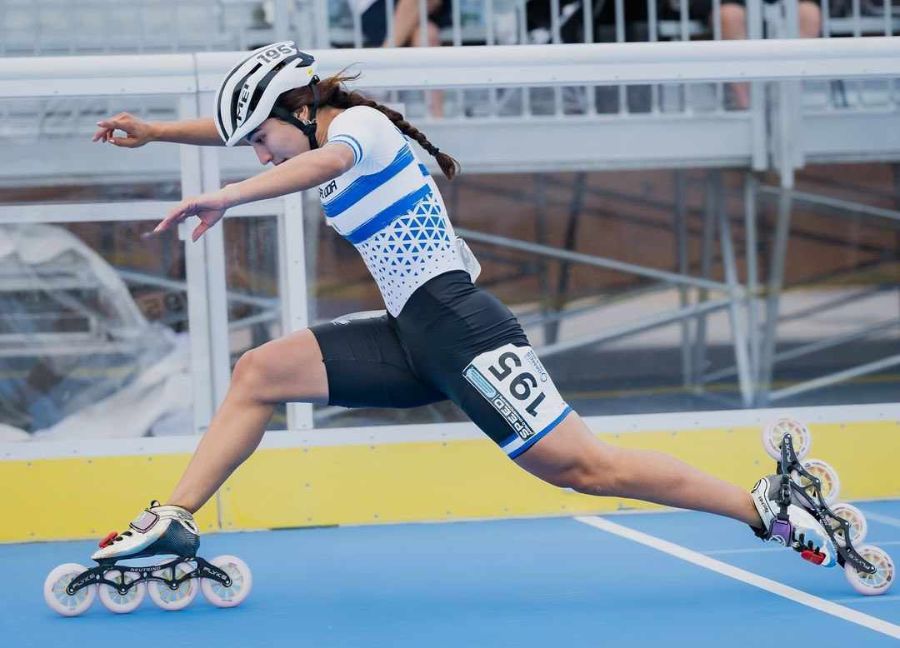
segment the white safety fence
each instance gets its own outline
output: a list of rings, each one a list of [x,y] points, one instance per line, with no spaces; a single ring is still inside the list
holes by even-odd
[[[571,168],[637,168],[649,166],[720,165],[767,168],[771,156],[776,166],[797,167],[807,161],[827,161],[867,155],[872,159],[893,158],[900,150],[894,131],[888,127],[898,111],[898,85],[887,62],[895,46],[890,38],[801,41],[754,42],[636,43],[621,45],[547,45],[539,49],[509,46],[400,50],[318,50],[324,75],[349,67],[363,73],[362,88],[380,93],[405,89],[442,90],[477,95],[485,111],[475,109],[438,119],[413,114],[407,104],[407,115],[441,138],[459,143],[458,157],[472,170],[551,170]],[[25,150],[36,141],[28,135],[52,133],[58,138],[69,132],[82,141],[100,115],[127,109],[155,119],[174,118],[176,94],[213,91],[232,54],[211,54],[135,57],[78,57],[0,60],[0,112],[3,132],[13,141],[3,156],[18,163],[0,168],[0,182],[20,183],[65,172],[54,163],[67,157],[64,151],[55,149],[38,165],[30,165]],[[497,102],[543,91],[552,93],[579,86],[614,91],[625,86],[657,89],[646,113],[625,113],[534,111],[507,113],[491,109]],[[713,102],[704,106],[684,100],[686,95],[704,96],[703,87],[730,81],[752,82],[750,109],[728,112]],[[524,142],[543,155],[522,156],[507,143]],[[808,91],[797,85],[762,84],[760,80],[802,79]],[[103,159],[93,160],[100,176],[107,170]],[[168,162],[147,163],[154,174]],[[599,150],[589,142],[603,140],[610,145]],[[73,151],[71,142],[62,142],[58,148]],[[129,162],[108,172],[128,170]],[[866,127],[872,120],[882,122],[874,129]]]
[[[321,49],[382,45],[365,41],[363,25],[373,20],[373,10],[389,28],[397,0],[220,0],[188,0],[175,3],[163,0],[0,0],[0,56],[112,53],[139,53],[240,50],[291,37],[306,48]],[[607,43],[737,39],[791,38],[804,35],[797,0],[769,3],[747,0],[745,8],[719,0],[650,0],[634,3],[621,0],[445,0],[439,18],[442,46]],[[525,87],[447,92],[384,92],[388,101],[404,103],[408,114],[417,119],[541,118],[576,119],[597,114],[650,121],[650,129],[665,131],[673,118],[738,119],[750,125],[754,137],[767,102],[758,83],[746,89],[720,83],[699,82],[690,86],[678,83],[598,86],[561,85],[550,88]],[[806,85],[791,98],[805,114],[817,115],[827,111],[860,112],[897,107],[896,85],[884,81],[855,85],[837,77],[827,82]],[[815,21],[822,36],[890,36],[896,33],[900,16],[896,7],[885,0],[825,0]],[[19,105],[0,104],[0,116],[7,128],[44,137],[87,130],[102,102],[73,98],[64,108],[52,102],[41,102],[26,111]],[[166,108],[145,97],[132,108],[138,114],[157,112]],[[420,9],[416,32],[427,32],[426,0],[415,0]],[[739,11],[745,28],[723,28],[724,16]],[[717,125],[719,140],[741,139],[732,127]],[[828,150],[813,154],[827,160]],[[752,151],[758,168],[760,151]],[[394,39],[393,29],[387,29],[388,40]]]

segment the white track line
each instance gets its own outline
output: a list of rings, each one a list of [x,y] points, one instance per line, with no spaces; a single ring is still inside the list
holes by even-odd
[[[758,548],[724,549],[718,549],[702,551],[703,555],[727,555],[748,554],[774,552],[784,551],[783,547],[760,547]],[[878,547],[895,546],[900,545],[900,540],[895,541],[876,542]]]
[[[900,626],[858,611],[821,598],[753,573],[722,562],[682,546],[609,521],[602,518],[584,516],[573,518],[582,523],[636,542],[729,577],[751,585],[809,607],[884,634],[896,639],[900,639]]]
[[[900,595],[884,595],[880,596],[863,596],[834,599],[834,602],[841,603],[876,603],[900,601]]]
[[[867,511],[862,511],[867,518],[887,525],[895,527],[900,528],[900,519],[880,514],[874,513]]]

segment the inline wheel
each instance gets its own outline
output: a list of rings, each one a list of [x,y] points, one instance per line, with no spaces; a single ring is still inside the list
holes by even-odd
[[[863,513],[856,507],[848,503],[840,502],[831,507],[832,512],[837,516],[844,519],[849,525],[850,529],[850,541],[852,545],[857,546],[866,540],[867,532],[867,521]],[[844,537],[844,532],[836,522],[832,521],[831,527],[835,532],[835,536],[838,543],[842,546],[846,546],[846,540]]]
[[[206,578],[201,579],[201,590],[205,598],[212,604],[218,607],[233,607],[238,605],[246,599],[252,587],[252,574],[245,562],[235,556],[223,555],[208,561],[213,565],[221,569],[227,573],[233,583],[227,588],[217,581]]]
[[[96,595],[96,585],[90,585],[79,590],[74,595],[70,595],[65,591],[69,584],[78,576],[88,570],[81,565],[74,563],[66,563],[58,566],[51,571],[45,580],[43,591],[45,600],[49,607],[56,612],[64,616],[78,616],[87,610],[93,602]]]
[[[883,595],[892,587],[895,575],[895,566],[889,554],[879,547],[872,545],[864,545],[856,549],[860,555],[867,561],[876,567],[876,574],[869,574],[858,572],[848,563],[844,568],[846,578],[855,591],[861,594],[869,596]]]
[[[809,459],[802,462],[803,467],[813,476],[819,480],[823,500],[829,506],[836,502],[840,493],[840,479],[834,468],[825,461],[817,459]],[[814,502],[818,502],[812,482],[795,471],[792,475],[792,479],[802,487]]]
[[[196,597],[200,589],[197,578],[189,578],[181,582],[174,590],[167,582],[156,580],[149,581],[147,585],[149,595],[154,604],[167,611],[176,611],[187,607]],[[188,564],[180,563],[171,567],[155,572],[154,575],[169,581],[174,581],[194,571]]]
[[[130,613],[140,605],[146,594],[146,585],[143,581],[127,589],[125,593],[107,584],[98,585],[100,602],[111,612],[120,614]],[[140,577],[124,569],[113,569],[106,572],[105,578],[113,582],[123,585],[130,584]]]
[[[777,461],[781,460],[781,443],[784,435],[788,433],[792,436],[793,444],[798,460],[802,461],[808,454],[812,443],[812,434],[804,424],[789,418],[781,418],[764,426],[762,433],[762,440],[765,451],[769,456]]]

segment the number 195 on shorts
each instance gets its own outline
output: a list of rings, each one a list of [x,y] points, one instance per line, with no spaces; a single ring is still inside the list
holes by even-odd
[[[567,406],[532,348],[508,344],[502,347],[477,356],[464,370],[465,379],[482,394],[505,419],[518,436],[524,440],[540,433],[551,424],[566,410]]]

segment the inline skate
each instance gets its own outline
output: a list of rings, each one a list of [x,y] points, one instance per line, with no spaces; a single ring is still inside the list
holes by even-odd
[[[896,568],[889,554],[877,546],[863,543],[869,530],[865,516],[856,506],[838,501],[840,482],[837,472],[827,462],[817,459],[807,459],[812,442],[812,434],[806,426],[792,419],[782,418],[763,428],[762,441],[767,454],[777,461],[776,473],[760,480],[752,491],[754,502],[766,528],[755,531],[759,537],[793,548],[806,560],[825,567],[841,566],[850,585],[858,592],[865,595],[880,595],[888,591],[893,583]]]
[[[209,602],[218,607],[232,607],[241,603],[248,595],[252,586],[252,575],[247,565],[237,557],[224,555],[208,561],[196,555],[199,544],[199,532],[192,515],[178,506],[162,506],[154,500],[121,534],[114,532],[105,537],[92,557],[98,566],[87,568],[75,563],[60,564],[50,572],[44,583],[44,598],[50,608],[64,616],[77,616],[89,609],[96,595],[107,609],[116,613],[128,613],[137,608],[148,593],[155,604],[164,610],[180,610],[190,604],[201,590]],[[123,564],[119,561],[151,557],[169,554],[175,557],[150,565]]]

